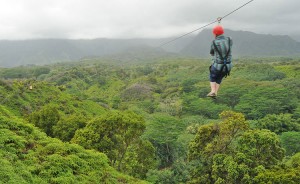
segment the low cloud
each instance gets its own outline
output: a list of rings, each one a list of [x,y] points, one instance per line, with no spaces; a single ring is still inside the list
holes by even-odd
[[[185,1],[179,0],[109,0],[44,0],[9,0],[11,1],[0,0],[0,39],[21,39],[44,38],[107,38],[162,37],[179,35],[193,30],[217,19],[217,17],[225,15],[248,1],[244,0],[189,0]],[[222,21],[222,24],[227,28],[235,30],[241,30],[273,34],[294,35],[300,33],[300,25],[296,24],[300,16],[299,8],[300,4],[300,0],[255,0],[249,4]]]

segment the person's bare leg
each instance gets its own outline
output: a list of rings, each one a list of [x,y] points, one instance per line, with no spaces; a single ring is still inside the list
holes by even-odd
[[[218,83],[214,82],[210,82],[211,92],[209,93],[216,93],[216,84]]]
[[[217,96],[218,91],[220,87],[220,84],[216,83],[215,88],[215,93]]]

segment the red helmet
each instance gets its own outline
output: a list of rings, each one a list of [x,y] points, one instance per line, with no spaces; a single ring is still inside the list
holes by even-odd
[[[214,27],[213,30],[213,34],[217,36],[220,35],[224,34],[224,30],[222,26],[218,25]]]

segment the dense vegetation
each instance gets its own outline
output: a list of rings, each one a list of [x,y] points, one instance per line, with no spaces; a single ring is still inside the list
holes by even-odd
[[[208,76],[209,60],[187,59],[166,59],[158,62],[138,64],[123,64],[94,60],[45,66],[31,66],[0,69],[0,164],[0,183],[155,183],[159,184],[190,183],[299,183],[300,179],[300,60],[296,58],[244,58],[235,60],[235,66],[229,77],[224,80],[217,99],[205,98],[209,91]]]

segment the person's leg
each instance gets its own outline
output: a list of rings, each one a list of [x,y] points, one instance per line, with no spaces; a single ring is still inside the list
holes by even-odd
[[[211,89],[210,93],[216,93],[216,84],[218,83],[214,82],[210,82],[210,85]]]
[[[216,79],[217,76],[216,75],[215,68],[212,66],[211,65],[209,69],[210,73],[209,77],[210,79],[210,85],[211,91],[206,95],[209,96],[214,96],[215,93]]]
[[[221,75],[217,78],[215,88],[215,93],[217,96],[218,92],[218,91],[220,87],[220,85],[224,77],[224,75],[223,74],[219,74]]]
[[[215,88],[215,93],[217,96],[218,91],[220,87],[220,84],[216,83]]]
[[[210,85],[211,89],[210,93],[207,94],[208,97],[215,97],[216,95],[216,87],[217,83],[215,82],[210,82]]]

